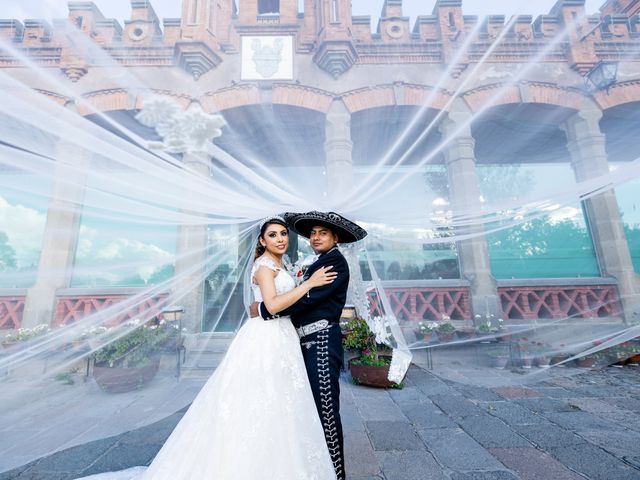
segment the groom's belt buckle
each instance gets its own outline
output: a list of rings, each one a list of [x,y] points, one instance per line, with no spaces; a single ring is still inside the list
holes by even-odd
[[[302,338],[313,333],[323,330],[329,326],[329,320],[320,320],[313,323],[300,327],[296,329],[299,337]]]

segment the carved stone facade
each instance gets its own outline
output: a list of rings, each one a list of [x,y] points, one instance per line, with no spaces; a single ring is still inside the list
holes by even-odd
[[[183,0],[182,18],[159,20],[149,0],[131,0],[132,14],[122,27],[117,20],[105,18],[93,1],[70,1],[68,20],[54,20],[53,25],[43,20],[0,19],[0,35],[14,44],[16,48],[28,48],[38,64],[62,69],[72,81],[78,81],[91,68],[100,67],[99,63],[88,64],[79,43],[70,41],[69,24],[78,29],[126,66],[146,66],[171,65],[180,67],[198,79],[241,51],[241,36],[249,34],[274,35],[294,35],[296,55],[309,55],[320,68],[337,78],[355,65],[421,63],[449,64],[457,50],[477,27],[477,37],[473,47],[457,62],[454,77],[471,65],[507,26],[509,30],[491,60],[503,63],[521,62],[536,55],[542,46],[557,37],[565,26],[575,24],[561,48],[548,54],[548,59],[567,63],[582,74],[601,60],[623,60],[638,53],[640,3],[636,0],[609,0],[601,7],[601,14],[586,15],[583,0],[559,0],[549,13],[538,17],[520,16],[505,25],[505,16],[491,15],[484,22],[476,16],[464,14],[462,0],[438,0],[431,15],[420,15],[411,29],[408,17],[403,17],[401,0],[384,0],[378,25],[372,34],[369,16],[352,16],[348,0],[306,0],[304,12],[297,11],[298,0],[280,0],[278,13],[260,14],[258,0]],[[15,61],[4,54],[0,59],[0,67],[15,66]],[[616,41],[615,49],[608,49],[610,41]]]

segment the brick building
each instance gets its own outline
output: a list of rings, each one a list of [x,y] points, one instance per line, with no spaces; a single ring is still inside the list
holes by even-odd
[[[123,23],[104,17],[94,2],[70,1],[68,18],[50,23],[39,20],[0,20],[0,37],[80,95],[92,108],[61,90],[43,88],[36,72],[0,51],[1,71],[99,124],[98,110],[137,129],[133,117],[143,104],[138,90],[118,84],[99,55],[87,55],[68,32],[77,27],[124,70],[143,80],[146,87],[185,106],[196,103],[206,112],[221,113],[232,128],[219,142],[231,150],[251,138],[261,138],[267,151],[277,152],[281,145],[269,139],[268,126],[254,122],[265,108],[298,139],[295,146],[312,167],[326,172],[331,195],[344,195],[356,176],[367,171],[368,161],[409,126],[418,113],[424,123],[435,120],[438,127],[419,141],[408,162],[416,162],[446,135],[454,136],[423,175],[444,178],[438,197],[422,192],[432,205],[442,200],[455,212],[473,208],[480,197],[494,194],[497,204],[515,193],[495,190],[495,179],[527,181],[543,188],[543,180],[558,176],[567,182],[584,182],[631,163],[640,155],[634,136],[640,121],[640,0],[608,0],[597,15],[584,11],[584,0],[559,0],[547,15],[506,18],[500,14],[481,18],[464,14],[463,0],[438,0],[431,14],[419,16],[412,26],[403,13],[401,0],[379,0],[383,12],[373,30],[369,16],[352,16],[349,0],[305,0],[302,13],[296,0],[182,0],[182,17],[159,20],[149,0],[131,0],[131,18]],[[509,251],[505,244],[524,245],[522,233],[476,232],[449,249],[422,248],[407,261],[392,242],[379,242],[372,251],[399,318],[405,322],[449,316],[460,321],[472,321],[474,314],[493,312],[514,323],[570,317],[630,320],[639,316],[640,228],[633,218],[636,204],[632,190],[640,184],[636,177],[621,186],[574,202],[571,224],[546,217],[527,234],[558,235],[558,242],[575,248],[541,251],[536,245],[528,253]],[[51,199],[46,208],[37,263],[23,281],[0,285],[0,329],[43,323],[64,324],[113,304],[141,290],[140,284],[129,280],[88,280],[78,275],[78,239],[82,240],[84,179],[62,200],[55,195],[69,173],[62,165],[51,180]],[[184,298],[191,331],[227,328],[208,324],[206,318],[219,306],[212,298],[213,278]],[[175,254],[188,247],[206,251],[207,229],[180,228],[174,234]],[[615,82],[600,90],[584,80],[603,60],[617,67]],[[181,160],[207,177],[215,168],[211,158],[198,154],[184,154]],[[204,254],[175,264],[176,275],[205,260]],[[57,142],[56,151],[76,156],[74,144]],[[515,80],[512,72],[531,64]],[[154,297],[143,308],[153,307]]]

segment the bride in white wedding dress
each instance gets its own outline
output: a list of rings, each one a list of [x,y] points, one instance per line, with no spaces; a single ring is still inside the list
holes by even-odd
[[[84,479],[189,480],[335,480],[335,474],[306,373],[298,336],[288,316],[267,322],[257,317],[248,320],[235,337],[222,361],[148,468],[138,467],[125,471],[94,475]],[[299,286],[283,266],[282,259],[288,245],[288,229],[283,219],[274,216],[263,223],[251,276],[255,300],[264,301],[270,311],[280,311],[292,304],[313,288],[332,282],[335,276],[329,269],[321,269]]]

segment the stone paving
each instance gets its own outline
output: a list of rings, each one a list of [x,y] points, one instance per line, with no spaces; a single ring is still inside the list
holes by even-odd
[[[640,367],[628,367],[589,371],[576,376],[551,378],[525,387],[478,387],[447,380],[419,367],[411,367],[404,389],[381,390],[352,385],[345,377],[341,396],[345,439],[348,480],[516,480],[640,479]],[[149,463],[183,414],[182,410],[157,423],[117,436],[71,448],[0,475],[0,480],[62,480]]]

